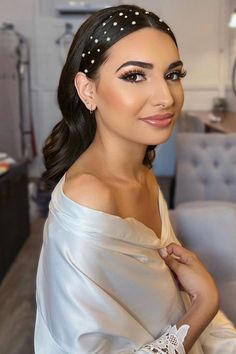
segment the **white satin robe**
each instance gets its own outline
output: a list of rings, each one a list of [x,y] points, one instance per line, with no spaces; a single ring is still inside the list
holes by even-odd
[[[133,217],[123,218],[80,205],[68,198],[63,192],[64,175],[52,193],[49,214],[44,227],[44,238],[37,273],[37,314],[35,330],[35,354],[116,354],[143,353],[139,349],[142,345],[152,342],[163,334],[169,325],[175,325],[186,310],[188,298],[179,291],[169,269],[159,255],[158,249],[167,245],[171,242],[178,242],[173,232],[168,215],[168,208],[161,192],[159,194],[159,204],[162,223],[162,230],[160,238],[149,228]],[[219,312],[189,353],[194,354],[236,354],[236,332],[231,323]]]

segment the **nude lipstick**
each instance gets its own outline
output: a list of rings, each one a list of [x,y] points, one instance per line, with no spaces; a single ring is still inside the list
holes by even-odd
[[[139,118],[142,120],[146,123],[153,126],[162,127],[166,127],[171,123],[173,115],[175,114],[168,113],[164,115],[156,115],[143,118]]]

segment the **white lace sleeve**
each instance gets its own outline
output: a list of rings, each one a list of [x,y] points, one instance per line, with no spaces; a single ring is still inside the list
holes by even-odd
[[[147,353],[168,354],[185,354],[185,350],[183,344],[185,337],[186,336],[189,329],[189,325],[183,325],[177,330],[176,326],[174,325],[175,326],[170,326],[167,330],[161,337],[149,344],[147,344],[140,348],[136,353]]]

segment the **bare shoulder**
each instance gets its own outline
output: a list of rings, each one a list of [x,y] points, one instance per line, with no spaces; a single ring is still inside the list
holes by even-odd
[[[103,181],[99,178],[91,174],[87,173],[83,173],[78,176],[74,176],[70,178],[66,179],[63,187],[63,191],[66,196],[75,202],[81,205],[101,211],[108,213],[115,214],[116,212],[116,205],[115,201],[114,194],[109,186]]]

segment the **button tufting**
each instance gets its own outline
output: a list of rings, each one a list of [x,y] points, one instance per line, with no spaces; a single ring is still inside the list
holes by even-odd
[[[216,169],[219,165],[219,161],[217,160],[216,159],[213,163],[213,164]]]
[[[232,144],[228,142],[224,144],[226,145],[225,146],[224,145],[225,149],[229,150],[232,146]]]
[[[195,168],[196,167],[199,165],[198,161],[194,159],[193,161],[192,159],[192,164]]]
[[[205,141],[202,141],[200,145],[202,147],[200,148],[206,149],[208,145],[207,144]]]

